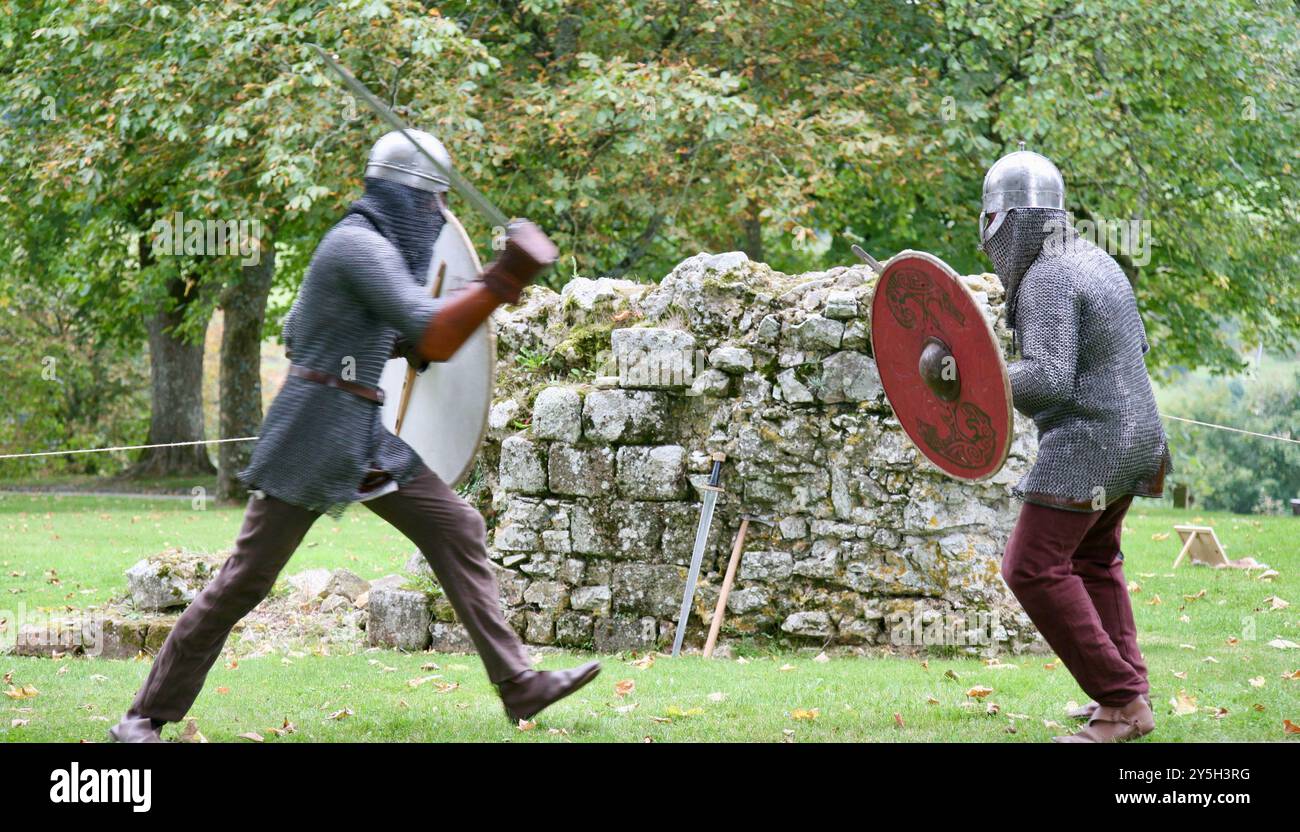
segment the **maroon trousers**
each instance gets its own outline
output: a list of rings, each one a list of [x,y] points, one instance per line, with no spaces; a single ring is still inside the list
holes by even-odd
[[[233,626],[267,596],[280,572],[320,514],[268,497],[250,499],[236,547],[216,576],[182,614],[156,658],[145,683],[134,700],[128,715],[151,718],[159,723],[182,720],[197,697]],[[497,582],[486,554],[484,521],[479,513],[423,465],[416,477],[396,491],[363,503],[413,542],[425,556],[480,655],[491,681],[497,684],[533,667],[519,638],[502,616]]]
[[[1077,512],[1025,503],[1007,546],[1002,565],[1002,576],[1028,615],[1084,691],[1101,705],[1120,707],[1149,692],[1147,670],[1138,647],[1132,608],[1123,572],[1120,545],[1123,518],[1133,498],[1127,496],[1098,512]]]

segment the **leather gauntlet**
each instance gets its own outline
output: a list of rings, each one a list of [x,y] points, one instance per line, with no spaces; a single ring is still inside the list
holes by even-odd
[[[505,248],[497,258],[484,270],[479,279],[502,303],[512,304],[517,303],[523,289],[558,259],[558,249],[538,226],[528,220],[515,220],[507,227]]]

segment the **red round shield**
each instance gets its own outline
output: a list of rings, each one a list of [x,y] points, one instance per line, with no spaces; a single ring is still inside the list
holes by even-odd
[[[946,263],[931,254],[908,250],[890,259],[879,276],[872,300],[871,337],[874,355],[886,396],[906,434],[922,453],[946,474],[967,481],[980,481],[995,474],[1005,461],[1012,438],[1012,399],[1006,368],[996,336],[973,297],[957,275]]]

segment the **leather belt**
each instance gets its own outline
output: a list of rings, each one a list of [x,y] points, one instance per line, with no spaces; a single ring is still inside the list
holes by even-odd
[[[316,383],[342,390],[357,396],[382,405],[385,399],[384,390],[377,388],[370,388],[352,381],[346,380],[334,375],[295,364],[291,364],[288,374]]]

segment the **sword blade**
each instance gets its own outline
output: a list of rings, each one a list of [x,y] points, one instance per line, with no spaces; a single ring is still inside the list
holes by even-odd
[[[402,120],[347,69],[316,44],[308,44],[317,54],[339,77],[354,96],[360,99],[393,128],[401,132],[412,144],[433,166],[447,177],[452,188],[494,226],[506,227],[509,221],[503,212],[492,203],[460,173],[456,169],[445,166],[435,158],[407,132],[410,128]]]
[[[695,540],[682,603],[679,614],[672,652],[672,656],[678,656],[682,645],[700,569],[718,493],[712,489],[705,492],[703,505]]]

